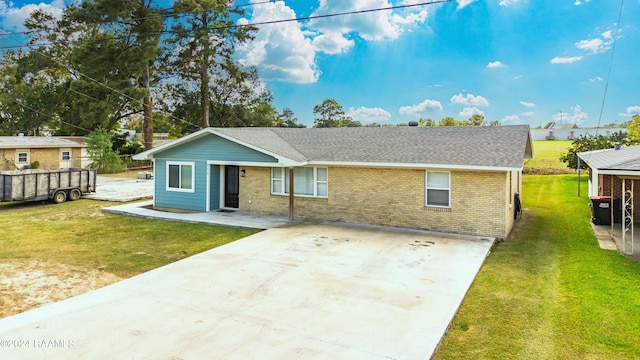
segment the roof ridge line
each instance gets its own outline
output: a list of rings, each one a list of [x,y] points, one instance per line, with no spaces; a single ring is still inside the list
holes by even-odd
[[[271,132],[275,135],[294,150],[296,151],[298,155],[302,158],[307,162],[311,160],[306,156],[296,147],[288,141],[281,136],[280,135],[275,129],[282,129],[280,128],[268,127],[267,130]]]

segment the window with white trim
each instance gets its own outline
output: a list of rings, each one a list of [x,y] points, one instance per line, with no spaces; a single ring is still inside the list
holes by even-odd
[[[326,198],[328,195],[328,170],[324,167],[294,167],[294,194],[298,196],[315,197]],[[289,179],[288,168],[272,168],[272,176],[271,180],[272,184],[271,190],[272,194],[279,195],[289,195]]]
[[[67,150],[63,150],[62,152],[61,150],[61,161],[69,161],[71,158],[71,152]]]
[[[426,185],[425,198],[426,206],[433,207],[441,207],[450,208],[450,172],[440,171],[426,171]]]
[[[194,187],[195,165],[193,162],[175,162],[167,161],[167,184],[166,191],[189,192],[194,192]]]
[[[26,164],[30,163],[29,160],[29,152],[27,151],[18,151],[17,154],[17,163],[22,164]]]

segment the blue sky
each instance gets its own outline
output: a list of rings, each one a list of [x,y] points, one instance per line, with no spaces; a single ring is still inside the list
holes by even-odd
[[[397,123],[429,117],[437,121],[448,115],[462,121],[477,113],[484,114],[488,121],[498,120],[503,124],[529,124],[534,127],[551,121],[577,124],[581,127],[592,127],[598,125],[603,97],[605,102],[600,125],[627,121],[640,112],[640,0],[624,0],[620,23],[617,23],[621,0],[460,0],[447,3],[297,22],[290,22],[261,26],[254,42],[239,50],[239,59],[245,64],[257,66],[262,79],[273,92],[276,109],[291,108],[302,123],[313,125],[313,106],[328,98],[335,98],[353,118],[362,122]],[[249,23],[378,8],[424,2],[419,0],[287,0],[261,4],[264,0],[253,0],[246,18],[239,21]],[[41,6],[60,13],[66,1],[0,1],[0,29],[9,32],[22,30],[21,22],[31,9]],[[249,0],[235,1],[246,5]]]

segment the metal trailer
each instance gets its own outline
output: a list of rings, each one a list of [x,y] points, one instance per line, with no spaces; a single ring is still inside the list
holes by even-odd
[[[95,192],[97,171],[93,169],[72,168],[68,169],[44,170],[37,169],[27,170],[0,171],[0,202],[7,201],[32,201],[51,200],[55,203],[61,203],[67,200],[76,200],[86,193],[91,193]]]

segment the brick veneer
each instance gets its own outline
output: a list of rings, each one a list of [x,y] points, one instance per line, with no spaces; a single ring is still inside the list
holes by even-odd
[[[506,237],[511,229],[513,222],[512,193],[520,190],[520,176],[512,172],[510,187],[508,172],[451,171],[451,209],[425,207],[425,170],[406,169],[339,167],[329,167],[328,172],[328,181],[329,195],[326,199],[301,197],[295,197],[295,218],[317,219],[394,226],[412,227],[444,232],[487,236]],[[288,196],[272,195],[270,190],[271,182],[270,168],[244,167],[247,176],[240,178],[240,210],[283,215],[288,215]]]

